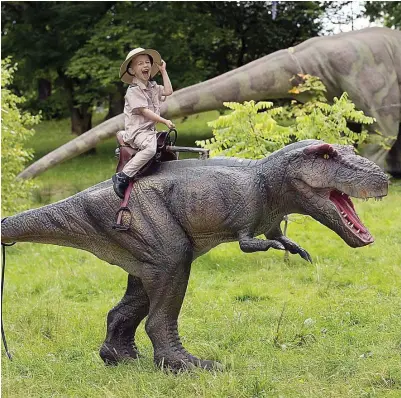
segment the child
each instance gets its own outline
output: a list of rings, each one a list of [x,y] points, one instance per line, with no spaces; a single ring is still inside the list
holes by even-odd
[[[123,170],[112,177],[114,190],[120,198],[124,198],[125,191],[129,184],[129,179],[134,177],[137,172],[156,154],[157,144],[155,124],[163,123],[170,129],[175,127],[171,120],[164,119],[160,115],[160,103],[165,100],[165,97],[171,95],[173,91],[169,77],[166,70],[166,64],[157,51],[150,49],[136,48],[129,53],[120,68],[120,77],[122,81],[130,85],[126,92],[124,109],[125,119],[125,131],[122,136],[125,143],[140,151],[124,166]],[[163,80],[163,86],[157,84],[151,80],[160,70]]]

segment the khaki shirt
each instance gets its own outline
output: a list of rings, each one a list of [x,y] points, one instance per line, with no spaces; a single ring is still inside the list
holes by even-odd
[[[158,115],[160,115],[160,108],[161,102],[165,100],[163,96],[163,91],[164,87],[153,81],[148,82],[147,86],[135,78],[127,90],[125,97],[124,116],[125,114],[125,131],[123,134],[123,140],[128,144],[132,145],[134,139],[139,133],[148,132],[156,132],[155,128],[156,122],[150,120],[145,117],[139,112],[138,108],[145,108],[149,109]]]

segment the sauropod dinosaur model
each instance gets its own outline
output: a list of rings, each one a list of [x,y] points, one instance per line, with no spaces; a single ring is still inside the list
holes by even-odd
[[[372,236],[357,215],[350,197],[365,198],[386,196],[389,180],[377,165],[365,158],[356,155],[352,146],[332,145],[317,140],[307,140],[292,144],[260,160],[225,158],[173,161],[160,164],[153,174],[138,180],[134,185],[130,201],[128,205],[133,215],[130,231],[120,233],[111,228],[119,200],[114,193],[110,179],[59,202],[12,216],[2,221],[1,238],[3,243],[27,241],[69,246],[89,251],[105,261],[119,266],[129,273],[127,290],[120,303],[109,312],[107,319],[107,335],[99,354],[106,363],[117,363],[125,359],[137,358],[138,351],[134,341],[135,331],[142,320],[147,316],[145,329],[154,346],[154,362],[173,369],[179,369],[194,365],[209,369],[219,366],[214,361],[197,359],[185,350],[180,342],[177,320],[185,295],[192,262],[218,244],[237,240],[243,252],[267,251],[271,248],[282,250],[286,249],[310,261],[308,252],[282,234],[280,223],[284,215],[297,213],[309,215],[335,232],[351,247],[361,247],[373,242]],[[255,238],[263,233],[267,239]]]
[[[292,48],[277,51],[234,70],[201,83],[176,91],[162,107],[161,114],[168,118],[179,117],[223,107],[223,102],[232,101],[263,100],[279,98],[291,98],[292,94],[287,92],[291,89],[290,78],[298,73],[306,73],[320,77],[328,91],[327,95],[329,99],[347,92],[356,106],[366,114],[375,118],[377,122],[369,128],[378,129],[386,137],[395,137],[389,141],[392,148],[389,153],[378,145],[368,146],[362,154],[392,174],[401,176],[401,130],[399,135],[401,116],[401,32],[387,28],[368,28],[362,30],[322,37],[312,38]],[[119,115],[105,122],[46,155],[25,169],[19,176],[23,178],[33,177],[53,166],[88,150],[103,140],[111,137],[119,130],[125,129],[123,115]]]

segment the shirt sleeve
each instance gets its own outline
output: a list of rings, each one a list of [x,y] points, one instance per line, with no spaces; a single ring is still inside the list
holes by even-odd
[[[145,95],[140,88],[141,87],[131,87],[127,90],[126,97],[126,98],[131,109],[134,114],[136,114],[137,113],[139,108],[148,108],[148,101]]]
[[[159,99],[159,101],[164,102],[166,100],[166,96],[163,95],[164,87],[165,86],[160,85],[156,86],[158,87]]]

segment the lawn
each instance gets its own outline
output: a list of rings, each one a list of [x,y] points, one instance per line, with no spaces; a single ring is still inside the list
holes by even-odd
[[[22,243],[7,249],[7,266],[5,280],[4,321],[9,347],[15,357],[11,363],[2,352],[2,393],[4,397],[175,397],[247,397],[401,397],[401,181],[392,181],[389,196],[380,202],[354,200],[359,215],[376,239],[375,244],[359,249],[351,249],[335,234],[310,218],[291,216],[288,235],[313,255],[312,265],[293,255],[286,264],[282,252],[245,254],[239,250],[238,243],[224,244],[212,250],[194,262],[187,294],[179,320],[183,345],[192,353],[202,358],[219,360],[226,367],[224,372],[191,371],[176,375],[156,369],[152,361],[152,346],[141,324],[136,341],[143,355],[143,359],[114,367],[105,367],[97,352],[105,336],[106,313],[119,301],[125,291],[126,273],[86,252],[57,246]],[[37,178],[38,186],[29,207],[37,206],[63,198],[112,175],[115,169],[114,140],[99,145],[96,156],[80,156],[49,170]],[[42,146],[48,151],[69,139],[67,122],[43,122],[31,144],[39,153]],[[208,114],[187,120],[177,127],[184,145],[211,134],[204,123],[218,114]]]

